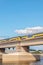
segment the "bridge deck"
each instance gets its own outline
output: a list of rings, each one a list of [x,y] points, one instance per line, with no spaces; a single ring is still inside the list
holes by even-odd
[[[5,43],[1,43],[0,41],[0,48],[10,47],[21,46],[25,46],[38,45],[43,45],[43,37],[39,38],[30,39],[19,41],[14,42],[13,40],[13,42],[9,42],[9,41]]]

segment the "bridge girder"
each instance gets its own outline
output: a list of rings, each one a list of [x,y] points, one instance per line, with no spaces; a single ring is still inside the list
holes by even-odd
[[[22,46],[32,46],[39,45],[43,45],[43,38],[39,39],[41,38],[38,39],[26,40],[18,42],[6,43],[1,44],[0,42],[0,48],[4,48],[11,47]]]

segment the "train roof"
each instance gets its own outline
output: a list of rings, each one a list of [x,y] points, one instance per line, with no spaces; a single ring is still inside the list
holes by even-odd
[[[31,37],[36,34],[32,34],[30,35],[18,36],[9,38],[3,39],[1,40],[8,40],[13,38],[24,37],[24,36]],[[43,32],[41,33],[35,33],[38,34],[43,34]]]

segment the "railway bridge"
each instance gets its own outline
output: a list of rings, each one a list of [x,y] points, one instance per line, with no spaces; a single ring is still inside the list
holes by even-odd
[[[12,41],[6,40],[8,41],[4,40],[0,41],[0,51],[4,52],[5,50],[5,48],[14,48],[15,46],[16,50],[15,52],[21,51],[25,51],[28,52],[29,50],[29,46],[42,45],[43,45],[43,37],[39,37],[41,38],[35,38],[23,40],[17,41]]]
[[[31,54],[30,54],[29,50],[29,46],[42,45],[43,45],[43,34],[40,34],[40,36],[38,35],[34,35],[31,37],[23,36],[23,38],[21,37],[19,37],[7,39],[0,40],[0,53],[4,53],[2,57],[3,58],[3,62],[6,62],[6,59],[8,61],[24,61],[37,60],[35,59],[39,60],[39,54],[37,57],[36,55],[34,56]],[[8,54],[7,56],[5,53],[5,48],[14,48],[14,46],[16,50],[15,51],[13,56]],[[36,56],[36,59],[35,57]],[[9,60],[9,58],[10,58],[10,59]],[[32,58],[33,58],[33,59],[32,60]],[[13,60],[11,60],[11,59],[12,59]]]

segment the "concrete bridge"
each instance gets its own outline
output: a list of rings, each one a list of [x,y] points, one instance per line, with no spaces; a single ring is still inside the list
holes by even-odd
[[[20,61],[24,59],[26,61],[26,60],[29,61],[29,59],[31,60],[36,60],[36,59],[39,60],[39,55],[38,56],[35,55],[34,57],[32,54],[29,53],[29,46],[34,46],[34,45],[43,45],[43,37],[38,37],[38,38],[30,38],[30,39],[20,40],[20,41],[10,41],[8,40],[6,41],[6,40],[2,40],[2,41],[0,41],[0,51],[1,53],[5,53],[5,48],[11,48],[12,47],[12,48],[15,47],[16,48],[16,51],[14,52],[14,56],[12,57],[12,55],[9,56],[9,55],[7,55],[5,54],[2,56],[3,57],[3,62],[10,59],[9,58],[12,58],[10,60],[12,59],[13,61],[16,60],[17,62],[18,60]],[[15,53],[17,53],[15,54]],[[36,57],[38,57],[36,58]],[[36,56],[36,57],[35,57]],[[30,57],[30,58],[29,58]],[[13,59],[12,59],[13,58]],[[32,59],[33,58],[33,59]]]
[[[4,48],[16,47],[17,49],[18,47],[21,48],[19,47],[26,48],[30,46],[39,45],[43,45],[43,37],[41,37],[39,38],[27,39],[28,40],[16,41],[17,42],[13,41],[14,42],[8,41],[4,43],[5,42],[0,42],[0,50],[3,49],[4,51]],[[19,50],[20,50],[20,49],[19,48]],[[29,49],[28,48],[28,50],[29,50]],[[16,49],[16,51],[17,51],[17,50]]]

